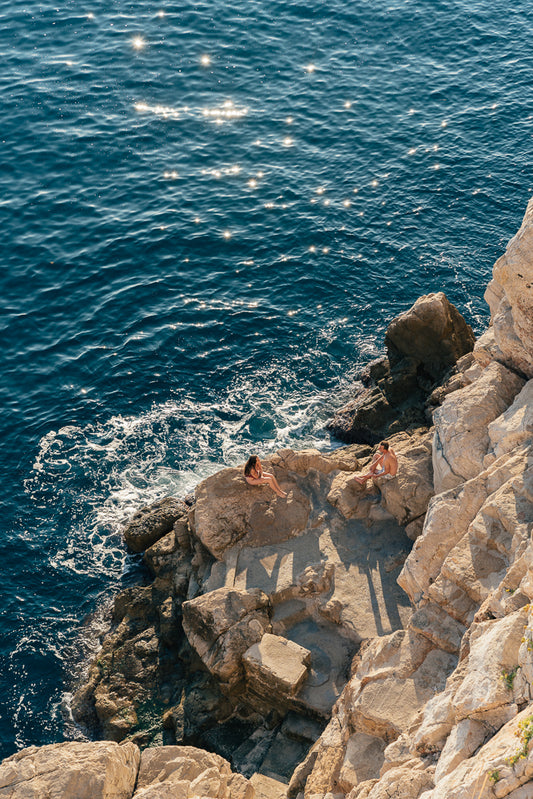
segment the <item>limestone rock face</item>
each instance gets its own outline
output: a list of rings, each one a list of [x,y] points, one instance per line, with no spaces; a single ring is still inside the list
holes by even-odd
[[[526,441],[533,438],[533,380],[529,380],[517,395],[508,409],[491,423],[488,428],[490,447],[496,458],[514,449]]]
[[[439,576],[444,562],[451,551],[463,537],[489,497],[506,483],[515,480],[528,469],[528,449],[525,445],[509,455],[503,456],[474,478],[436,496],[430,502],[422,534],[416,541],[404,565],[398,580],[413,602],[418,603],[424,598],[429,598],[429,589]],[[468,546],[466,539],[463,545]],[[515,517],[515,524],[519,521]]]
[[[442,292],[421,296],[410,309],[393,320],[388,327],[385,340],[389,359],[392,367],[405,357],[412,358],[423,364],[429,375],[434,379],[440,378],[445,370],[454,364],[462,356],[473,349],[475,339],[472,330],[461,315]]]
[[[440,780],[434,789],[421,794],[420,799],[482,799],[498,798],[527,799],[531,794],[531,779],[533,775],[533,747],[527,741],[525,732],[533,722],[531,708],[527,708],[498,731],[474,756],[464,760],[454,769]]]
[[[509,407],[524,384],[523,380],[499,363],[493,362],[484,371],[478,380],[446,397],[442,405],[434,412],[435,434],[433,449],[433,464],[435,492],[440,493],[476,476],[483,469],[483,460],[489,449],[488,425],[498,417]]]
[[[446,742],[439,759],[434,778],[436,785],[445,776],[452,771],[464,760],[471,756],[490,734],[490,728],[481,721],[469,718],[464,718],[453,729]]]
[[[357,788],[348,795],[347,799],[393,799],[419,799],[428,788],[433,787],[432,769],[427,767],[423,760],[413,759],[404,765],[387,771],[375,785],[371,786],[369,791],[364,793],[357,792]]]
[[[221,559],[226,551],[238,542],[242,547],[248,544],[269,543],[285,540],[299,534],[305,529],[309,514],[309,500],[298,488],[297,478],[292,481],[287,499],[281,499],[267,486],[251,486],[247,484],[240,469],[223,469],[197,485],[194,524],[197,536],[215,558]],[[288,474],[278,467],[274,471],[281,486],[289,488],[286,482]],[[265,472],[273,468],[269,462],[264,462]]]
[[[189,641],[209,670],[228,686],[233,687],[243,679],[242,657],[249,647],[261,640],[265,632],[270,630],[269,597],[257,588],[250,591],[221,588],[198,597],[183,604],[183,627]]]
[[[192,796],[205,797],[205,799],[254,799],[254,791],[252,785],[241,775],[232,773],[230,765],[226,760],[219,756],[191,746],[164,746],[144,750],[142,754],[137,789],[133,799],[187,799]]]
[[[437,692],[443,688],[446,677],[458,662],[455,656],[433,648],[418,668],[409,674],[399,675],[393,673],[382,680],[374,680],[363,686],[350,711],[352,729],[359,729],[378,735],[388,741],[393,740],[409,727],[424,704]]]
[[[383,739],[363,733],[355,733],[347,740],[346,751],[339,778],[339,785],[349,790],[354,786],[371,779],[379,778],[380,771],[384,758],[385,743]]]
[[[485,297],[490,306],[496,342],[508,366],[519,371],[529,378],[533,378],[533,200],[530,200],[520,229],[508,244],[505,254],[496,262],[493,272],[493,280],[489,285]]]
[[[518,663],[518,653],[528,616],[527,609],[524,608],[501,619],[480,623],[470,636],[470,652],[468,658],[468,671],[453,699],[455,714],[457,721],[469,717],[478,717],[482,719],[485,712],[513,703],[513,692],[502,675],[511,673]]]
[[[139,748],[132,743],[119,744],[108,741],[95,743],[69,742],[24,749],[0,763],[0,796],[4,799],[84,799],[130,799],[133,794],[140,760]]]
[[[128,525],[122,531],[127,544],[135,552],[140,552],[151,546],[163,536],[171,531],[176,521],[187,518],[187,507],[184,502],[171,497],[166,497],[148,507],[142,509],[135,514]]]

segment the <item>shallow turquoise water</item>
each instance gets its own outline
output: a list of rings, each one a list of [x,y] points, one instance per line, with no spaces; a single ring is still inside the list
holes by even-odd
[[[322,429],[325,419],[347,398],[358,369],[381,352],[386,323],[424,293],[443,289],[478,332],[486,324],[487,310],[482,297],[492,265],[518,227],[533,185],[531,170],[533,13],[525,2],[339,2],[162,3],[21,3],[0,3],[3,192],[0,200],[2,401],[3,570],[0,737],[3,756],[23,746],[79,734],[68,722],[68,689],[83,649],[97,642],[97,625],[80,626],[121,585],[135,577],[136,562],[123,551],[119,525],[139,506],[168,492],[182,495],[219,466],[241,462],[252,448],[265,453],[287,445],[332,446]]]

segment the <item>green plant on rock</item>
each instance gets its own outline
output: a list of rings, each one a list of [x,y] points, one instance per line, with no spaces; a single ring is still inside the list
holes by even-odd
[[[517,664],[511,671],[507,672],[506,670],[502,670],[501,677],[504,682],[507,689],[511,691],[513,689],[513,685],[515,677],[520,667]]]
[[[488,777],[489,775],[489,780],[494,784],[499,781],[500,778],[500,774],[498,769],[494,769],[490,771],[489,770]]]
[[[532,714],[519,722],[517,730],[515,734],[520,740],[521,745],[517,752],[508,759],[509,765],[515,765],[519,759],[527,758],[529,743],[533,738],[533,714]]]

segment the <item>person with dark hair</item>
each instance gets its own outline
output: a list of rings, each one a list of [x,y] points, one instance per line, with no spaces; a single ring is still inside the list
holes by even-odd
[[[258,455],[252,455],[245,464],[244,471],[244,476],[247,483],[251,485],[267,485],[280,497],[285,498],[288,494],[282,490],[275,477],[272,473],[264,472]]]
[[[380,477],[384,479],[391,479],[397,475],[398,465],[396,454],[386,441],[380,442],[379,447],[372,460],[371,464],[367,473],[363,475],[354,477],[354,481],[364,486],[367,480],[371,478],[377,486],[375,479]]]

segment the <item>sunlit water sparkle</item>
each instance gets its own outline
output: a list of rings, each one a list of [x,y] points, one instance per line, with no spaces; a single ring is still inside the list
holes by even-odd
[[[395,1],[222,3],[217,0],[155,7],[145,4],[34,4],[15,0],[2,8],[2,194],[0,198],[2,379],[3,589],[0,660],[0,754],[80,734],[68,719],[71,677],[97,645],[111,595],[138,577],[138,559],[125,552],[119,529],[135,509],[168,493],[181,497],[221,466],[241,463],[252,449],[266,454],[286,446],[333,446],[322,429],[327,418],[348,397],[359,369],[382,352],[386,324],[424,292],[444,290],[478,332],[487,322],[483,294],[493,263],[517,228],[532,190],[531,158],[532,12],[527,3]]]

